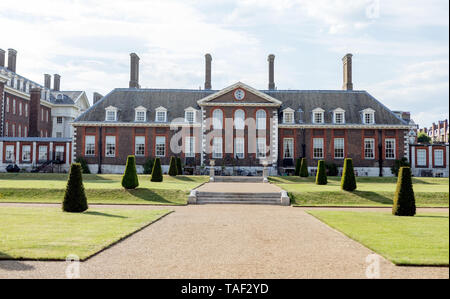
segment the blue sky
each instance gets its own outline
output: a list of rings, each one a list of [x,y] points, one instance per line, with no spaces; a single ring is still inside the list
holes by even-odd
[[[136,52],[141,57],[140,82],[142,87],[157,88],[199,88],[204,82],[204,53],[211,53],[213,58],[212,84],[214,89],[220,89],[241,80],[259,89],[267,89],[267,54],[275,54],[275,81],[278,89],[342,89],[342,57],[349,52],[354,54],[353,67],[353,81],[355,89],[366,90],[393,110],[411,111],[413,119],[422,126],[429,126],[433,121],[448,118],[449,104],[449,4],[447,0],[295,0],[250,0],[228,1],[173,0],[156,1],[130,0],[126,1],[94,0],[87,1],[51,0],[31,1],[0,1],[0,26],[2,30],[0,49],[14,48],[18,51],[17,72],[42,84],[44,73],[58,73],[62,75],[61,88],[67,90],[86,90],[91,100],[93,90],[105,94],[117,87],[127,87],[129,79],[129,52]]]

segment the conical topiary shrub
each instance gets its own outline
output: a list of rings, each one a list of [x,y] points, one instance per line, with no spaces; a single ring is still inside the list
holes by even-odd
[[[318,165],[318,167],[316,177],[316,184],[319,185],[326,185],[327,183],[327,179],[325,163],[323,160],[319,160]]]
[[[146,159],[148,160],[144,163],[143,167],[144,171],[144,174],[152,174],[153,164],[154,166],[154,160],[152,159]]]
[[[151,178],[151,181],[154,182],[161,182],[163,181],[163,177],[162,172],[161,163],[159,158],[156,158],[154,162]]]
[[[413,189],[411,174],[411,167],[401,167],[399,173],[397,182],[397,186],[394,198],[393,210],[392,211],[393,215],[400,216],[414,216],[416,213],[415,197]]]
[[[180,157],[177,157],[176,160],[177,171],[177,175],[182,175],[183,173],[182,166],[182,162]]]
[[[170,162],[168,174],[171,176],[176,176],[178,172],[176,163],[176,159],[175,157],[171,157]]]
[[[357,187],[356,182],[352,160],[353,159],[347,158],[346,158],[344,162],[343,173],[342,172],[341,185],[341,189],[347,191],[351,191],[349,192],[356,190]]]
[[[300,177],[308,177],[309,175],[308,171],[307,160],[306,158],[302,158],[301,161],[300,173]]]
[[[122,186],[126,189],[135,189],[139,184],[137,173],[136,169],[135,156],[131,155],[127,158],[126,168],[124,174],[122,178],[122,183],[121,181]]]
[[[295,170],[294,176],[295,174],[295,176],[299,176],[300,174],[301,163],[301,159],[296,159]]]
[[[88,208],[87,200],[82,180],[82,169],[80,163],[73,163],[71,166],[68,180],[63,201],[62,206],[63,211],[68,212],[85,212]]]

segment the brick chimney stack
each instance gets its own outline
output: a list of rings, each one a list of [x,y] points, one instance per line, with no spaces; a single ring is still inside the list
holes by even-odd
[[[205,90],[211,90],[212,87],[211,82],[211,65],[212,57],[209,53],[205,55],[205,82],[204,86]]]
[[[51,75],[49,74],[44,74],[44,86],[49,89],[51,89]]]
[[[5,50],[1,49],[0,50],[0,67],[4,67],[5,65]]]
[[[343,90],[353,90],[352,75],[352,54],[348,54],[344,56],[343,61]]]
[[[140,88],[139,83],[139,61],[140,59],[137,54],[133,53],[131,53],[130,56],[131,60],[130,67],[130,78],[129,87],[132,88]]]
[[[60,91],[60,82],[61,76],[58,74],[54,74],[54,83],[53,90],[56,91]]]
[[[103,99],[103,95],[100,94],[96,92],[94,92],[93,95],[93,104],[96,104],[102,97]]]
[[[39,88],[32,88],[30,92],[30,109],[28,137],[40,137],[39,118],[40,103],[41,93],[41,89]]]
[[[268,56],[269,68],[269,82],[268,86],[269,90],[275,90],[274,73],[274,63],[275,55],[271,54]]]
[[[16,63],[17,51],[13,49],[9,48],[11,49],[8,49],[8,67],[7,67],[10,71],[15,72],[16,72]]]

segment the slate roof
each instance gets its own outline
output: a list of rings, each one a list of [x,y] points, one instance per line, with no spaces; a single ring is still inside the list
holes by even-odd
[[[53,91],[51,92],[50,101],[54,104],[63,104],[74,105],[76,101],[83,92],[84,91]]]
[[[318,91],[296,90],[263,90],[262,92],[282,102],[279,112],[280,118],[282,117],[281,111],[288,107],[295,110],[295,122],[299,123],[301,118],[304,124],[311,124],[312,110],[316,108],[321,108],[325,110],[325,123],[332,124],[332,111],[337,108],[343,108],[346,112],[346,124],[361,124],[361,111],[367,108],[375,109],[375,118],[376,124],[395,125],[403,125],[407,124],[386,107],[365,91]],[[134,122],[135,112],[134,108],[141,106],[147,108],[147,122],[153,122],[155,117],[155,109],[161,106],[167,108],[167,118],[169,122],[176,118],[183,118],[185,109],[191,106],[196,109],[200,109],[197,101],[217,92],[216,90],[150,89],[121,88],[115,89],[77,118],[74,122],[101,122],[105,120],[105,108],[111,106],[118,108],[118,122]]]

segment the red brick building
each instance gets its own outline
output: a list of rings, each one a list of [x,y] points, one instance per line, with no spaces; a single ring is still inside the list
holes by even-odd
[[[263,161],[269,162],[271,175],[292,172],[296,158],[306,157],[312,173],[319,159],[334,163],[341,168],[345,157],[353,158],[357,175],[391,175],[390,168],[396,159],[409,158],[408,133],[415,127],[410,124],[409,113],[400,114],[409,117],[404,120],[365,91],[353,91],[352,74],[352,55],[344,56],[344,79],[343,90],[277,90],[274,81],[274,55],[269,56],[269,90],[257,90],[243,83],[239,82],[220,90],[211,90],[211,55],[206,56],[205,90],[157,89],[141,89],[139,85],[139,58],[134,52],[131,56],[130,88],[119,88],[112,91],[75,120],[75,156],[85,158],[93,171],[122,173],[128,155],[136,155],[138,170],[142,171],[142,164],[149,158],[160,157],[166,172],[171,156],[181,156],[186,167],[199,173],[209,166],[211,159],[224,173],[241,175],[256,174],[261,171]]]

